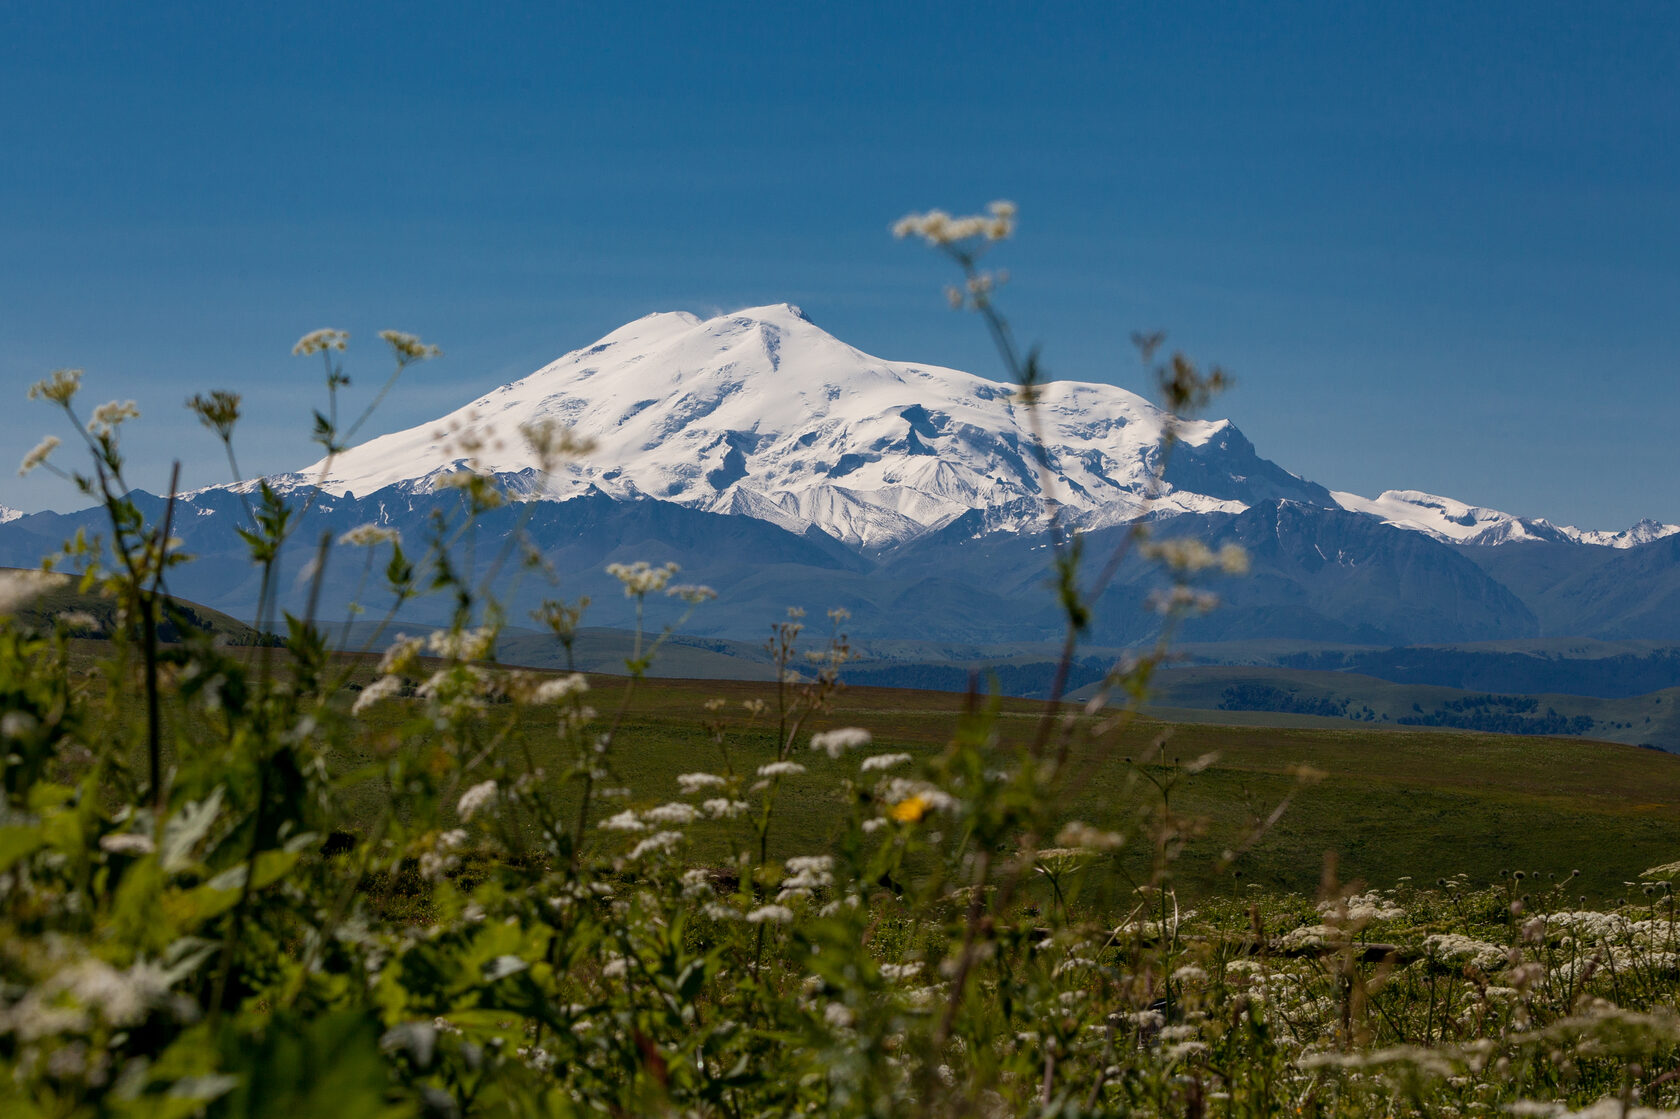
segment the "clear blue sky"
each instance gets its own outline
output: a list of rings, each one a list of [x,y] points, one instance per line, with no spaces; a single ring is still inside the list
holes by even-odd
[[[1227,364],[1241,383],[1219,406],[1276,462],[1336,489],[1416,488],[1590,528],[1622,527],[1642,515],[1680,522],[1680,8],[1669,4],[701,4],[93,4],[13,0],[0,6],[0,386],[15,404],[0,408],[0,502],[26,508],[73,505],[63,484],[10,471],[53,418],[22,389],[54,366],[85,366],[92,398],[136,397],[145,413],[131,444],[140,480],[161,489],[175,455],[195,485],[223,479],[215,448],[180,408],[191,391],[223,386],[245,393],[244,465],[267,472],[305,464],[316,369],[287,354],[297,335],[322,325],[351,329],[358,391],[382,375],[375,330],[407,328],[447,349],[382,416],[381,430],[422,422],[652,309],[716,310],[789,299],[837,336],[878,355],[996,372],[976,322],[943,309],[941,263],[886,233],[899,214],[934,205],[966,211],[1003,196],[1021,204],[1021,234],[998,259],[1013,271],[1007,306],[1059,376],[1142,386],[1125,340],[1132,329],[1160,327],[1196,357]]]

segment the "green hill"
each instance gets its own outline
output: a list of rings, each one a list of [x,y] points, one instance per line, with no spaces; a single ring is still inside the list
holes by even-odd
[[[79,638],[107,638],[118,624],[116,602],[100,593],[80,591],[75,577],[17,568],[0,568],[0,603],[11,603],[9,610],[0,606],[0,613],[9,613],[14,623],[28,628],[49,629],[68,614],[77,623],[71,628]],[[167,642],[177,641],[184,630],[204,632],[234,645],[262,644],[257,630],[231,616],[184,599],[170,598],[160,625],[160,637]]]

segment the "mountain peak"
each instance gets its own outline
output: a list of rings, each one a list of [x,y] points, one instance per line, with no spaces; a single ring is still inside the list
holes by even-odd
[[[874,358],[825,332],[792,303],[775,303],[703,318],[681,311],[646,315],[433,423],[380,437],[337,456],[324,476],[326,490],[367,495],[396,483],[424,491],[456,468],[528,475],[538,464],[521,431],[532,422],[559,422],[597,443],[593,455],[519,488],[534,497],[564,499],[594,486],[625,500],[640,494],[710,511],[744,513],[802,533],[813,526],[857,548],[884,548],[935,531],[974,511],[987,530],[1036,528],[1044,512],[1048,484],[1070,519],[1094,527],[1146,513],[1241,512],[1255,464],[1251,446],[1225,420],[1181,425],[1181,456],[1201,460],[1185,480],[1151,497],[1159,440],[1168,417],[1145,399],[1116,386],[1059,381],[1044,386],[1038,413],[1049,451],[1039,462],[1030,425],[1010,386],[958,370]],[[1324,492],[1267,463],[1271,496]],[[1247,450],[1240,468],[1221,465],[1227,445]],[[318,478],[320,462],[292,477]]]

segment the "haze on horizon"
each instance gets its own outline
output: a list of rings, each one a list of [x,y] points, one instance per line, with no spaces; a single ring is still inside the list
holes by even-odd
[[[888,236],[897,215],[933,205],[964,211],[1005,196],[1021,205],[1021,233],[997,257],[1014,275],[1004,304],[1058,376],[1143,388],[1125,339],[1135,329],[1166,328],[1174,344],[1235,370],[1240,388],[1218,404],[1270,459],[1338,491],[1413,488],[1584,528],[1620,529],[1643,517],[1680,522],[1680,490],[1673,485],[1680,327],[1680,13],[1663,5],[1417,5],[1393,12],[1257,5],[950,6],[732,9],[667,4],[584,11],[466,12],[442,5],[240,11],[165,3],[132,9],[23,2],[0,9],[0,376],[15,397],[0,426],[18,458],[55,420],[22,389],[57,366],[84,366],[90,398],[135,397],[145,415],[128,436],[138,482],[159,489],[178,454],[189,486],[226,480],[219,449],[179,405],[191,392],[226,387],[246,394],[241,465],[264,474],[313,462],[307,419],[320,394],[317,367],[288,355],[296,336],[322,325],[352,330],[355,389],[369,393],[385,371],[375,331],[397,326],[445,347],[379,414],[375,433],[432,419],[653,309],[707,312],[791,300],[831,333],[872,354],[999,375],[977,323],[943,309],[941,262]],[[64,483],[4,469],[0,503],[30,509],[79,504]]]

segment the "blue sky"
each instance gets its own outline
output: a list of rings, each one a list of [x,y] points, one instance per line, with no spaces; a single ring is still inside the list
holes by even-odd
[[[295,337],[320,325],[350,329],[358,392],[381,378],[376,330],[406,328],[444,346],[375,424],[384,431],[429,419],[653,309],[712,311],[789,299],[829,331],[876,355],[996,372],[977,322],[943,308],[941,262],[886,232],[901,213],[934,205],[965,211],[1004,196],[1021,204],[1020,236],[997,259],[1013,273],[1006,306],[1058,375],[1144,388],[1125,338],[1145,327],[1238,375],[1239,387],[1218,404],[1271,459],[1335,489],[1415,488],[1590,528],[1622,527],[1643,515],[1680,522],[1680,390],[1680,10],[1671,5],[1021,4],[228,5],[31,3],[0,4],[0,385],[17,404],[0,410],[0,436],[19,458],[54,421],[23,389],[55,366],[85,366],[90,396],[137,398],[144,414],[130,445],[139,482],[161,489],[175,456],[193,485],[224,479],[215,448],[180,408],[189,393],[220,386],[246,395],[242,465],[266,472],[305,464],[316,368],[288,355]],[[0,502],[29,509],[75,504],[63,483],[1,471]]]

